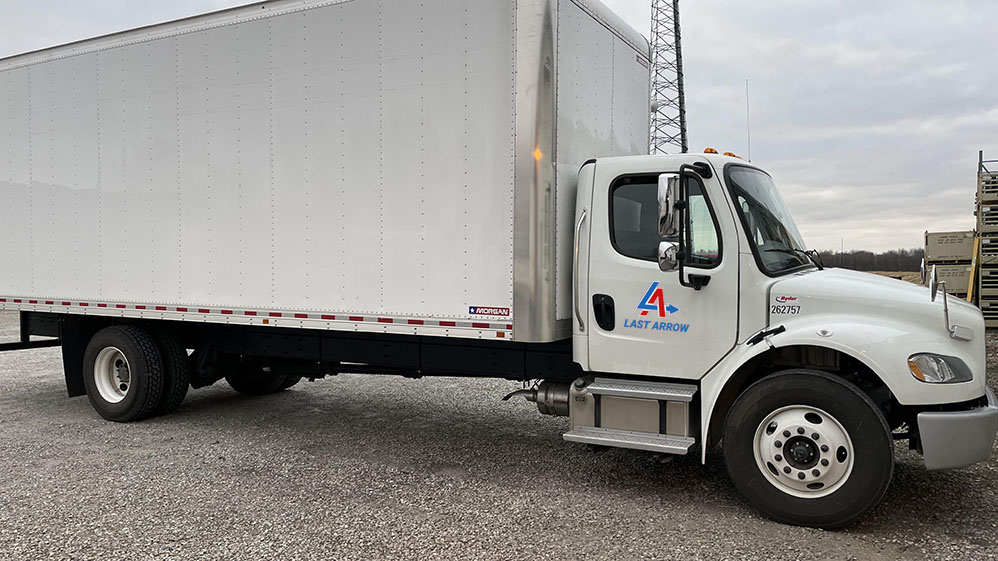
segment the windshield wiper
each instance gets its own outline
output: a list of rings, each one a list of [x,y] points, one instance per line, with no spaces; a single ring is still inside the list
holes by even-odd
[[[823,264],[821,263],[816,250],[804,250],[793,248],[772,248],[764,250],[767,252],[779,252],[797,256],[803,256],[814,264],[819,270],[823,270],[824,268]]]

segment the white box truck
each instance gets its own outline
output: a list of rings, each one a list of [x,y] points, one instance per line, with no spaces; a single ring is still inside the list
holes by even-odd
[[[0,195],[3,201],[0,309],[20,311],[21,339],[3,350],[61,344],[68,395],[86,395],[99,414],[112,421],[135,421],[175,409],[189,390],[224,379],[240,393],[263,394],[335,373],[494,377],[533,382],[520,392],[544,413],[571,416],[568,441],[678,454],[722,444],[730,476],[747,499],[777,521],[822,527],[847,525],[879,502],[892,476],[894,439],[907,439],[933,470],[983,461],[992,452],[998,408],[985,383],[984,324],[978,309],[899,281],[822,267],[811,258],[769,174],[751,163],[718,154],[649,156],[649,45],[600,4],[590,0],[489,0],[409,2],[401,0],[276,0],[94,39],[0,60]]]

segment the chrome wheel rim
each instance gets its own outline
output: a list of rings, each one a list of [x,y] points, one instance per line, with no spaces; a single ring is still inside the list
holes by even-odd
[[[96,388],[101,398],[110,403],[118,403],[125,399],[131,386],[131,376],[129,364],[123,353],[117,347],[108,347],[99,352],[95,362],[93,375]]]
[[[754,455],[758,468],[776,488],[792,496],[800,498],[818,498],[831,494],[845,484],[851,473],[855,458],[853,445],[848,433],[837,419],[820,409],[803,405],[793,405],[776,410],[766,417],[757,428],[754,440]]]

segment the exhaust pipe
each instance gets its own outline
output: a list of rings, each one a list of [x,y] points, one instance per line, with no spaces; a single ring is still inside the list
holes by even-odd
[[[544,415],[569,416],[570,383],[543,381],[534,388],[518,390],[507,395],[501,400],[506,401],[515,396],[522,396],[529,401],[536,403],[539,412]]]

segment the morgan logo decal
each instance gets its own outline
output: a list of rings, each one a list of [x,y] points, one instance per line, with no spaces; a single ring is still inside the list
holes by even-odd
[[[636,308],[641,311],[641,316],[647,316],[650,310],[658,313],[658,317],[663,318],[680,311],[680,309],[670,303],[668,305],[664,299],[663,289],[659,286],[659,282],[653,282]]]
[[[469,314],[472,315],[506,317],[510,316],[510,309],[508,308],[473,306],[469,306]]]

